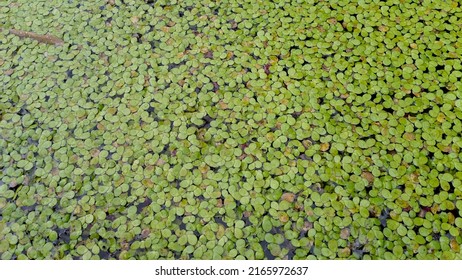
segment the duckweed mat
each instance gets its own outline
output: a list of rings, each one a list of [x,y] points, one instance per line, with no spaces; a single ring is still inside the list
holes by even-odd
[[[177,1],[127,0],[57,1],[2,0],[0,4],[0,259],[461,259],[462,223],[462,138],[462,85],[461,81],[462,13],[459,1],[340,0],[336,1],[191,0]]]

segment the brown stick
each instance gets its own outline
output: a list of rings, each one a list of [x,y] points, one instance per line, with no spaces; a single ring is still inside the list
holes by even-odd
[[[57,37],[50,35],[43,35],[32,32],[25,31],[14,29],[9,29],[9,32],[21,38],[28,38],[39,41],[39,42],[48,44],[52,45],[56,45],[58,46],[63,45],[64,41],[61,39]],[[0,27],[0,31],[2,30]]]

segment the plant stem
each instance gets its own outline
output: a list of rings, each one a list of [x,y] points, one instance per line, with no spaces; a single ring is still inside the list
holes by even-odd
[[[56,45],[58,46],[63,45],[64,41],[61,39],[52,35],[43,35],[32,32],[25,31],[14,29],[9,29],[9,32],[21,38],[28,38],[39,41],[39,42],[48,44],[52,45]],[[4,29],[0,28],[0,31]]]

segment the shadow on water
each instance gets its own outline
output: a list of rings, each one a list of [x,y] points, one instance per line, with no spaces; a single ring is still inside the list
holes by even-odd
[[[275,258],[276,257],[272,255],[268,248],[269,243],[265,241],[261,241],[260,244],[262,246],[264,253],[266,259],[270,260],[274,260]]]

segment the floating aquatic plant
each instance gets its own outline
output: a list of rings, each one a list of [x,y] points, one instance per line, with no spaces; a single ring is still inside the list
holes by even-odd
[[[460,259],[462,220],[461,108],[461,35],[462,12],[457,1],[361,1],[353,4],[346,1],[286,1],[280,3],[253,1],[247,3],[231,0],[217,2],[117,0],[30,3],[25,0],[0,2],[1,37],[0,52],[0,136],[0,257],[4,259]]]

